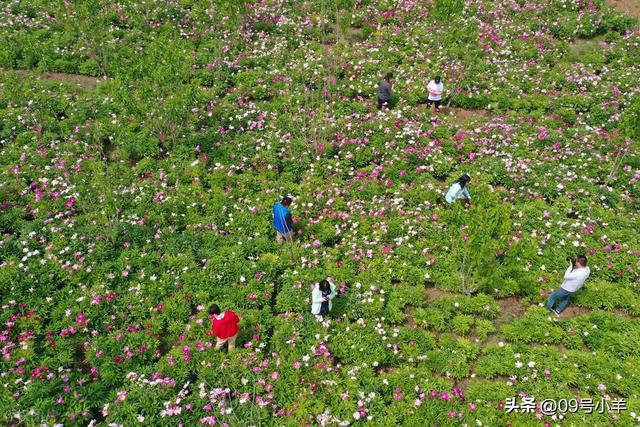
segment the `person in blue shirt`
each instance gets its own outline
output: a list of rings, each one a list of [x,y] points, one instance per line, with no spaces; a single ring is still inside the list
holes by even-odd
[[[465,174],[456,181],[453,184],[449,189],[445,197],[447,203],[452,203],[461,198],[468,200],[470,200],[470,195],[466,186],[470,179],[469,175]]]
[[[286,240],[291,241],[293,236],[293,221],[289,207],[292,203],[292,199],[286,195],[281,202],[274,203],[273,210],[273,226],[277,233],[277,242],[281,243]]]

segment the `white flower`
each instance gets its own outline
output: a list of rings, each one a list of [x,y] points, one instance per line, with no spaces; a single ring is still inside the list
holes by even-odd
[[[517,368],[521,368],[523,365],[523,363],[519,361],[515,362],[515,367]]]
[[[534,367],[536,363],[534,361],[530,361],[529,363],[528,361],[528,365],[531,369],[532,368]]]
[[[355,419],[357,420],[360,419],[360,413],[357,411],[353,413],[354,420]]]

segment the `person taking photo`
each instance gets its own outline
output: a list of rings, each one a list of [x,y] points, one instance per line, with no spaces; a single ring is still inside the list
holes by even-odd
[[[579,255],[575,258],[567,257],[569,265],[564,275],[564,281],[558,290],[551,294],[546,303],[546,308],[550,311],[558,315],[566,308],[569,303],[571,296],[581,289],[590,274],[590,270],[587,264],[587,258],[583,255]],[[558,301],[557,307],[554,309],[555,302]]]

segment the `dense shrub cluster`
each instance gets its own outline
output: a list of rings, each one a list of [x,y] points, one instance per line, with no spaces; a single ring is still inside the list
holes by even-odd
[[[628,411],[561,415],[568,426],[636,425],[640,406],[640,338],[639,119],[640,36],[631,19],[599,1],[390,1],[384,0],[258,1],[98,1],[65,2],[9,0],[0,9],[0,296],[0,425],[231,425],[408,425],[555,425],[560,420],[540,413],[506,413],[507,397],[626,399]],[[540,304],[560,282],[567,255],[587,254],[593,276],[574,300],[576,314],[552,319]],[[241,314],[240,350],[231,354],[215,352],[206,307],[214,302]],[[292,195],[297,234],[292,245],[277,245],[271,226],[271,206],[285,194]],[[310,315],[311,285],[330,275],[339,289],[330,318],[320,323]],[[444,113],[436,116],[423,106],[427,81],[437,73],[443,76],[446,92]],[[472,205],[443,203],[448,185],[465,172],[471,176]],[[395,73],[393,112],[374,109],[377,82],[388,69]]]

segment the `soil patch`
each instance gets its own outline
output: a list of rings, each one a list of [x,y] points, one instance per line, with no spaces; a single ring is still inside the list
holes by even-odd
[[[501,310],[498,316],[495,321],[495,325],[501,325],[522,318],[528,307],[523,306],[520,299],[516,297],[509,297],[496,300],[499,305]]]
[[[442,107],[442,112],[446,115],[450,115],[454,116],[457,121],[464,121],[474,119],[482,118],[484,119],[494,117],[488,110],[478,109],[467,109],[455,107]]]
[[[40,73],[30,70],[9,70],[3,69],[2,72],[14,71],[18,73],[21,77],[30,78],[41,81],[52,81],[70,85],[80,86],[84,89],[91,90],[95,90],[98,84],[105,79],[83,75],[64,73],[51,73],[53,72]]]
[[[427,289],[426,287],[427,300],[430,300],[428,301],[439,299],[440,297],[447,296],[459,296],[462,294],[459,294],[451,292],[441,290],[434,287],[428,287]]]

